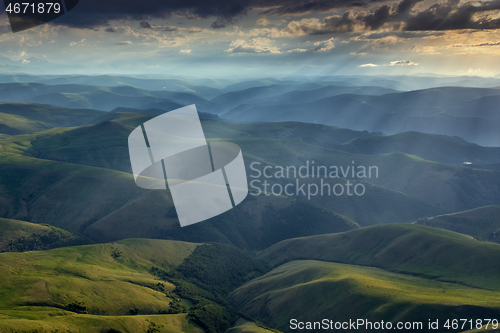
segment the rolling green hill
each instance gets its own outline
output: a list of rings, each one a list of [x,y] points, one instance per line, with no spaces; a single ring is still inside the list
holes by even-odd
[[[444,229],[453,231],[481,238],[494,242],[500,243],[500,206],[488,206],[452,214],[441,215],[434,217],[417,220],[416,224]]]
[[[472,237],[444,230],[415,225],[385,225],[365,228],[342,233],[299,238],[282,241],[259,253],[274,269],[265,275],[249,282],[229,294],[229,302],[239,310],[271,327],[287,332],[294,332],[290,327],[290,319],[306,322],[320,322],[325,318],[340,322],[360,318],[374,322],[383,320],[395,324],[400,321],[422,322],[424,327],[413,331],[433,332],[426,327],[428,319],[439,319],[442,326],[449,319],[475,319],[488,317],[497,318],[500,314],[500,284],[498,279],[500,268],[492,263],[500,261],[500,245],[477,240]],[[373,332],[365,327],[357,330],[361,332]],[[452,329],[445,331],[459,332],[467,330]],[[308,329],[312,332],[320,332],[322,329]]]
[[[67,231],[47,225],[40,225],[27,222],[0,218],[0,252],[20,252],[38,250],[44,250],[53,248],[87,244],[91,243],[91,241],[82,236],[73,234]]]
[[[148,325],[147,319],[159,324],[168,324],[174,332],[176,327],[184,326],[192,332],[201,331],[190,324],[186,315],[142,316],[135,318],[129,317],[131,309],[138,309],[135,314],[150,315],[167,310],[171,301],[162,291],[171,291],[176,287],[166,282],[160,283],[148,270],[152,265],[168,269],[177,267],[195,250],[196,244],[155,240],[128,240],[116,243],[74,247],[38,252],[16,253],[0,253],[0,276],[2,280],[0,314],[0,330],[11,328],[29,330],[42,328],[49,332],[56,329],[73,330],[77,327],[82,331],[90,332],[95,325],[103,329],[114,329],[124,332],[130,332],[141,327],[146,332]]]
[[[207,111],[217,108],[212,103],[201,97],[190,92],[174,91],[169,91],[162,89],[158,91],[151,91],[129,86],[110,86],[73,84],[57,85],[46,85],[38,83],[0,83],[0,101],[15,103],[41,103],[54,105],[67,108],[88,109],[96,109],[106,111],[110,111],[118,107],[128,107],[137,108],[143,110],[153,108],[159,108],[166,112],[186,105],[197,104],[200,109]]]
[[[0,276],[2,283],[0,290],[0,331],[5,332],[32,332],[36,329],[49,332],[60,330],[91,332],[97,328],[102,332],[197,332],[214,333],[223,332],[236,323],[237,315],[225,302],[224,297],[230,291],[248,281],[265,273],[269,269],[264,264],[250,255],[231,246],[219,244],[198,244],[172,241],[143,239],[130,239],[114,243],[71,247],[46,251],[0,254]]]
[[[372,135],[366,132],[357,132],[320,125],[295,123],[251,124],[243,125],[211,120],[207,120],[202,122],[207,137],[237,143],[242,147],[249,176],[251,176],[250,166],[252,162],[261,162],[266,165],[301,166],[306,159],[327,165],[350,164],[353,158],[360,160],[365,157],[328,149],[326,147],[348,141],[356,137],[366,137]],[[8,152],[39,158],[113,169],[127,172],[131,172],[127,143],[127,137],[134,127],[151,117],[132,113],[119,113],[111,115],[106,113],[104,121],[92,126],[45,132],[32,135],[14,137],[0,142]],[[325,209],[332,210],[346,216],[362,225],[370,225],[382,223],[391,223],[412,222],[419,218],[433,216],[446,212],[433,206],[436,202],[427,203],[423,199],[419,199],[378,186],[367,185],[367,194],[362,197],[352,197],[346,196],[335,198],[328,196],[311,198],[313,203]],[[384,163],[391,168],[391,177],[403,177],[393,164],[395,159],[387,158],[387,162],[378,164],[382,170]],[[426,182],[427,191],[434,191],[435,183]],[[411,157],[403,161],[408,164],[416,164]],[[318,181],[304,178],[303,182],[310,183]],[[438,202],[450,199],[441,197]],[[421,195],[425,197],[428,193],[424,191]],[[426,177],[425,171],[419,177]],[[430,163],[430,168],[436,166]],[[440,171],[431,169],[430,172]]]
[[[37,80],[46,85],[88,85],[112,87],[128,86],[151,91],[160,91],[179,92],[195,94],[208,99],[215,97],[225,92],[219,88],[224,87],[225,83],[219,83],[215,80],[203,80],[203,83],[196,83],[195,80],[171,79],[160,79],[156,77],[141,77],[139,78],[133,77],[105,75],[97,76],[92,76],[75,75],[71,76],[66,76]]]
[[[500,245],[490,242],[478,241],[472,237],[440,229],[411,224],[409,225],[387,225],[368,227],[343,233],[299,238],[282,241],[261,252],[260,256],[274,266],[293,260],[317,260],[375,267],[396,272],[425,277],[436,280],[457,283],[477,288],[481,288],[500,291],[500,266],[491,264],[500,260]]]
[[[63,127],[80,126],[103,113],[102,111],[72,109],[70,110],[50,105],[36,104],[28,104],[0,103],[0,134],[15,135],[38,132],[57,127]]]
[[[422,322],[422,329],[414,327],[408,331],[434,332],[427,328],[429,319],[439,319],[442,326],[447,319],[475,319],[487,315],[498,317],[500,313],[500,292],[467,287],[458,284],[435,281],[409,275],[393,273],[375,268],[309,260],[289,262],[276,268],[267,274],[248,283],[232,292],[229,297],[230,303],[240,310],[262,321],[266,324],[286,332],[294,332],[291,326],[291,318],[301,322],[321,322],[324,318],[338,322],[361,319],[372,322],[378,321],[391,322],[395,327],[398,322]],[[376,330],[361,325],[356,331],[361,332],[372,332]],[[324,332],[320,327],[306,329],[309,332]],[[331,332],[340,332],[345,330],[332,328]],[[389,332],[389,328],[376,331]],[[460,332],[460,330],[448,330],[452,332]]]
[[[370,137],[369,133],[332,128],[320,125],[295,123],[253,124],[243,125],[211,120],[202,122],[207,137],[237,143],[242,149],[249,172],[251,162],[261,162],[263,166],[302,166],[308,161],[315,161],[316,165],[349,167],[354,160],[357,165],[378,166],[380,177],[363,180],[377,186],[367,193],[366,197],[353,199],[343,197],[334,200],[330,197],[318,197],[312,199],[315,204],[347,216],[362,225],[386,223],[412,222],[419,218],[495,204],[499,189],[495,186],[500,180],[500,172],[431,162],[411,155],[396,153],[372,155],[362,155],[336,150],[341,144],[356,138]],[[82,164],[131,172],[126,138],[133,128],[150,117],[131,113],[115,113],[94,125],[80,128],[47,132],[0,141],[6,151],[39,158]],[[307,178],[304,182],[316,182]],[[363,210],[352,207],[363,206]],[[359,205],[352,201],[362,201]]]
[[[147,191],[136,186],[132,175],[108,169],[45,160],[12,154],[0,154],[0,163],[2,171],[0,175],[0,216],[15,219],[48,224],[68,230],[83,233],[95,241],[108,241],[136,237],[173,239],[199,242],[214,241],[233,244],[246,249],[262,249],[285,238],[350,230],[359,227],[356,223],[332,211],[320,208],[305,202],[296,202],[294,198],[278,197],[269,198],[248,196],[246,200],[236,208],[225,214],[214,218],[206,223],[198,224],[185,228],[180,227],[170,193],[166,191]]]

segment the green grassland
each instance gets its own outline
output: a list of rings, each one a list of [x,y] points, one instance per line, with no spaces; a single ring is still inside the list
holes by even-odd
[[[91,243],[90,240],[80,235],[76,235],[65,230],[48,225],[40,225],[27,222],[0,218],[0,252],[20,252],[38,250],[43,250],[67,246],[82,245]]]
[[[69,109],[58,107],[51,105],[23,103],[0,103],[0,133],[8,135],[15,135],[38,132],[57,127],[63,127],[80,126],[103,113],[102,111],[90,110]]]
[[[75,302],[83,303],[90,314],[111,315],[127,315],[131,308],[138,308],[145,314],[153,314],[168,308],[169,300],[161,293],[151,288],[159,282],[147,271],[152,265],[166,268],[178,266],[195,248],[196,244],[156,240],[131,240],[110,244],[92,245],[63,248],[40,252],[8,253],[1,254],[0,271],[2,282],[2,300],[0,305],[4,310],[26,306],[49,306],[63,308]],[[172,290],[174,286],[166,284],[164,288]]]
[[[479,289],[452,283],[441,282],[408,275],[389,272],[376,268],[307,260],[289,262],[276,268],[267,274],[244,285],[230,294],[229,301],[237,308],[262,321],[267,325],[277,328],[286,332],[292,332],[288,322],[293,318],[299,321],[320,321],[325,318],[341,321],[357,318],[361,318],[372,321],[389,321],[393,323],[400,321],[422,321],[426,326],[428,319],[477,318],[477,310],[496,316],[500,315],[500,292]],[[371,329],[359,329],[358,332],[371,332]],[[311,332],[318,332],[323,330],[307,330]],[[418,330],[426,333],[432,330]]]
[[[0,178],[0,215],[8,218],[48,224],[85,235],[96,241],[110,241],[134,237],[173,239],[198,242],[211,241],[234,244],[244,249],[262,249],[285,238],[350,230],[359,227],[356,223],[331,211],[303,202],[296,203],[295,198],[279,197],[256,197],[250,196],[236,209],[213,219],[214,223],[194,225],[188,228],[180,228],[171,196],[168,191],[146,191],[136,186],[131,174],[108,169],[63,162],[52,161],[3,152],[0,156],[1,171]],[[235,219],[241,223],[235,224]]]
[[[500,266],[496,265],[500,260],[500,245],[494,243],[476,240],[472,237],[440,229],[416,225],[406,225],[385,225],[369,227],[342,233],[299,238],[282,241],[261,252],[260,256],[274,266],[293,260],[318,260],[376,267],[396,272],[403,272],[409,274],[481,288],[500,291]]]
[[[400,211],[389,221],[390,215],[382,216],[375,223],[366,216],[357,216],[351,211],[338,211],[343,207],[352,206],[352,202],[339,204],[330,207],[321,202],[315,204],[345,215],[363,225],[392,222],[411,222],[419,218],[495,204],[500,191],[496,185],[500,180],[499,172],[433,162],[415,156],[397,152],[377,155],[363,155],[341,151],[341,144],[358,136],[370,140],[369,133],[352,131],[311,124],[286,123],[264,124],[233,124],[221,121],[205,120],[202,124],[207,137],[214,141],[222,140],[237,143],[242,148],[247,166],[254,162],[261,162],[264,166],[302,166],[307,161],[314,161],[316,165],[351,167],[353,160],[356,166],[378,166],[380,177],[361,180],[393,192],[384,194],[392,198],[383,199],[381,203],[364,204],[362,205],[375,208],[383,206],[383,201],[395,203],[391,207]],[[132,113],[114,113],[105,115],[104,122],[81,128],[38,133],[30,137],[14,138],[0,141],[4,151],[18,153],[38,158],[109,168],[120,171],[131,172],[127,144],[128,135],[136,125],[151,117]],[[410,197],[398,199],[394,192],[402,193]],[[412,204],[415,209],[397,209]],[[418,199],[411,204],[404,202],[411,198]],[[383,194],[377,193],[370,196],[380,198]]]
[[[123,316],[101,316],[82,314],[74,314],[61,310],[60,311],[36,307],[29,307],[23,311],[15,312],[15,314],[24,318],[14,318],[10,311],[6,312],[0,311],[0,331],[3,333],[36,333],[77,332],[85,333],[106,332],[115,333],[119,332],[126,333],[147,333],[151,332],[166,333],[176,333],[180,332],[191,333],[204,333],[204,330],[194,323],[187,314],[151,315]]]
[[[196,332],[215,333],[224,332],[237,322],[238,314],[225,302],[225,296],[237,287],[267,272],[268,266],[247,253],[232,246],[220,244],[198,244],[174,241],[143,239],[129,239],[113,243],[67,247],[44,251],[17,253],[0,253],[0,332],[53,332],[57,331],[102,332]]]
[[[96,125],[73,129],[61,129],[23,136],[17,136],[0,142],[3,151],[38,158],[114,169],[120,171],[131,172],[126,138],[133,127],[114,121],[108,121]],[[326,151],[322,147],[310,145],[295,137],[302,132],[298,124],[263,124],[265,130],[258,131],[255,125],[236,125],[215,121],[203,121],[206,132],[211,132],[214,136],[218,133],[222,138],[210,140],[224,140],[236,142],[242,147],[249,172],[248,177],[252,176],[249,165],[254,161],[262,162],[262,168],[266,165],[302,165],[306,159],[315,159],[319,164],[323,158],[326,165],[332,164],[337,165],[336,156],[341,156],[335,151]],[[364,183],[369,189],[364,197],[316,197],[312,199],[313,203],[325,209],[331,210],[347,216],[362,225],[369,225],[382,223],[411,222],[419,218],[436,215],[445,212],[422,200],[381,187]],[[322,126],[325,138],[330,136],[341,141],[349,138],[356,134],[338,129],[327,130]],[[256,132],[265,136],[267,132],[284,138],[279,139],[267,138],[251,138]],[[304,131],[308,134],[314,130],[314,125],[307,125]],[[318,182],[316,179],[304,179],[305,183]],[[360,131],[359,135],[368,135]],[[290,182],[284,178],[281,182]],[[359,209],[360,205],[367,209]],[[122,116],[134,115],[129,113]],[[315,151],[319,154],[314,157]]]
[[[482,207],[458,213],[441,215],[425,219],[421,219],[414,223],[417,224],[449,230],[469,235],[494,242],[500,243],[500,206],[496,205]]]
[[[86,229],[84,234],[90,238],[99,241],[108,241],[126,238],[134,234],[138,237],[150,237],[188,241],[203,242],[208,241],[226,243],[231,243],[243,249],[251,250],[262,249],[281,240],[302,235],[322,234],[328,231],[333,232],[345,231],[360,228],[357,224],[347,218],[328,210],[322,209],[308,203],[298,201],[293,198],[283,197],[248,196],[243,203],[224,214],[214,217],[207,223],[193,225],[188,228],[180,228],[171,196],[165,191],[146,193],[135,199],[91,225]]]
[[[32,235],[37,233],[48,232],[50,227],[46,225],[40,225],[27,222],[0,218],[0,252],[6,247],[9,242],[17,240],[23,237],[28,237]]]
[[[161,240],[132,239],[115,243],[70,247],[38,252],[14,253],[0,253],[0,277],[2,284],[0,295],[0,330],[9,332],[7,328],[28,330],[35,329],[42,329],[49,332],[56,329],[74,331],[75,327],[81,327],[89,332],[96,327],[103,328],[107,327],[126,332],[132,332],[139,328],[147,330],[146,318],[159,324],[168,324],[172,332],[176,331],[175,327],[190,326],[185,315],[164,315],[157,318],[150,316],[133,318],[129,315],[153,315],[167,311],[172,300],[164,294],[173,290],[175,286],[167,282],[161,282],[148,270],[154,266],[169,270],[177,268],[192,252],[198,244]],[[191,332],[201,331],[191,327]]]

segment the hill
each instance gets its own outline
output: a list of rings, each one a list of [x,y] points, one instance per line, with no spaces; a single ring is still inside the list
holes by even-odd
[[[190,332],[203,331],[187,317],[187,313],[164,315],[152,315],[169,309],[172,303],[172,298],[166,297],[165,293],[174,290],[175,286],[166,282],[160,282],[148,271],[152,265],[170,269],[177,267],[196,248],[196,244],[149,240],[128,240],[119,243],[57,249],[43,252],[31,252],[19,254],[9,253],[0,254],[2,288],[0,312],[0,330],[10,329],[28,331],[39,329],[46,331],[65,330],[85,332],[93,332],[96,326],[103,330],[112,330],[126,332],[146,331],[151,326],[160,325],[172,332],[182,328]],[[132,310],[138,316],[130,316]]]
[[[267,274],[244,285],[230,294],[229,301],[237,308],[271,326],[287,332],[294,332],[293,324],[298,322],[321,323],[326,318],[328,323],[356,321],[357,318],[372,322],[391,322],[393,331],[398,322],[409,322],[411,326],[410,331],[434,332],[427,327],[429,319],[434,320],[439,319],[442,330],[446,320],[483,318],[483,314],[497,317],[500,313],[499,291],[488,291],[449,283],[439,282],[418,277],[394,273],[375,268],[308,260],[289,262],[276,268]],[[361,332],[372,332],[376,330],[365,325],[361,325],[355,330]],[[324,331],[322,326],[306,327],[308,332],[320,332]],[[329,330],[336,332],[345,331],[333,325]],[[377,331],[390,332],[390,329],[378,329]],[[462,331],[450,329],[453,333]],[[412,326],[420,322],[422,326]]]
[[[26,220],[37,223],[45,223],[68,230],[82,233],[96,241],[105,241],[136,237],[158,238],[197,241],[215,241],[234,244],[244,249],[261,249],[286,238],[330,232],[344,231],[359,227],[356,223],[331,211],[317,207],[306,202],[296,202],[294,198],[278,197],[254,197],[250,195],[241,205],[227,213],[200,224],[185,228],[180,227],[170,193],[166,191],[146,191],[135,185],[133,175],[107,169],[45,160],[10,154],[0,154],[0,163],[2,170],[0,177],[0,216],[8,218]]]
[[[342,144],[357,138],[374,137],[371,133],[347,130],[312,124],[288,123],[260,124],[235,124],[214,120],[203,120],[202,125],[207,137],[214,141],[222,140],[236,143],[241,147],[246,161],[249,177],[253,176],[250,166],[253,162],[261,163],[259,167],[293,166],[297,168],[314,161],[317,166],[341,166],[345,168],[355,165],[379,167],[379,177],[358,180],[377,186],[364,197],[353,201],[363,201],[364,212],[351,207],[359,207],[348,198],[315,197],[310,200],[322,207],[345,215],[363,225],[392,222],[412,222],[419,218],[434,216],[442,213],[459,211],[494,204],[499,191],[495,184],[500,180],[500,173],[495,171],[472,169],[466,166],[455,166],[428,161],[411,155],[396,153],[372,155],[363,155],[342,151]],[[113,113],[92,126],[8,139],[0,143],[6,151],[34,157],[114,169],[131,173],[126,139],[132,128],[153,116],[128,113]],[[269,182],[295,182],[295,179],[270,179]],[[318,183],[319,179],[303,179],[304,183]],[[330,183],[341,180],[329,179]],[[375,212],[384,214],[371,214]]]
[[[80,126],[101,114],[101,111],[92,110],[66,109],[49,105],[33,104],[0,103],[0,133],[8,135],[15,135],[38,132],[57,127],[65,127]]]
[[[500,136],[495,129],[499,124],[494,112],[483,112],[481,108],[475,109],[472,101],[489,96],[500,96],[500,89],[484,88],[441,87],[428,89],[386,94],[379,96],[372,96],[353,94],[343,94],[324,98],[312,101],[292,104],[260,105],[240,105],[223,115],[226,119],[250,122],[297,121],[323,124],[359,130],[364,130],[394,134],[407,131],[416,131],[433,134],[442,134],[452,136],[458,136],[468,141],[487,146],[500,146]],[[463,108],[465,102],[471,102],[470,107],[465,114]]]
[[[212,103],[194,94],[186,92],[158,91],[150,91],[130,86],[120,86],[114,87],[70,84],[66,85],[46,85],[38,83],[14,83],[4,84],[0,83],[0,101],[7,102],[24,103],[28,102],[49,104],[67,108],[76,108],[97,109],[105,111],[110,111],[119,107],[125,107],[143,109],[150,109],[155,108],[167,111],[173,110],[186,105],[197,104],[200,109],[209,109],[213,108]]]
[[[488,206],[452,214],[447,214],[429,218],[421,219],[414,223],[421,225],[449,230],[469,235],[494,242],[500,243],[500,206]]]
[[[202,123],[206,136],[236,143],[242,147],[249,176],[253,176],[250,166],[253,162],[257,162],[272,165],[302,165],[304,160],[315,160],[319,163],[321,157],[325,165],[336,165],[340,162],[350,164],[353,158],[359,160],[361,156],[347,154],[327,149],[322,147],[342,143],[356,137],[368,137],[369,133],[346,130],[311,124],[287,123],[241,125],[209,120]],[[127,125],[137,125],[136,121],[146,120],[145,116],[122,113],[114,115],[114,120],[91,126],[55,132],[45,132],[34,135],[7,139],[2,143],[6,151],[38,158],[109,168],[121,171],[131,172],[126,138],[133,128]],[[334,211],[347,216],[362,225],[369,225],[381,223],[412,222],[419,218],[433,216],[445,212],[422,200],[378,186],[366,184],[368,193],[362,197],[345,197],[317,196],[312,198],[311,202],[325,209]],[[278,179],[269,181],[286,183],[296,179]],[[303,179],[304,183],[317,183],[319,179]],[[401,162],[390,166],[392,170]],[[414,163],[409,157],[406,162]],[[379,162],[381,169],[384,164]],[[394,161],[389,159],[388,164]]]
[[[500,272],[500,267],[490,264],[498,261],[500,257],[500,245],[477,240],[472,237],[444,230],[417,225],[385,225],[364,228],[339,234],[323,235],[286,240],[272,246],[260,254],[262,258],[269,261],[272,266],[295,260],[317,260],[375,267],[395,272],[425,277],[430,279],[461,284],[477,288],[482,288],[490,290],[500,290],[500,283],[498,279]],[[477,275],[478,270],[483,273]]]
[[[371,86],[361,86],[335,85],[331,82],[307,82],[301,83],[293,82],[276,82],[280,84],[262,85],[252,87],[249,81],[242,84],[237,84],[224,88],[229,91],[210,100],[219,107],[213,113],[222,114],[241,105],[277,105],[284,104],[288,105],[292,104],[309,102],[328,97],[344,94],[379,95],[396,92],[395,90]],[[250,84],[249,89],[244,87]]]
[[[0,330],[21,330],[31,331],[35,328],[50,332],[63,329],[90,332],[97,327],[103,332],[138,332],[133,330],[155,332],[201,332],[214,333],[223,332],[236,323],[237,315],[224,301],[224,296],[230,291],[251,279],[260,276],[268,270],[264,264],[248,254],[231,246],[216,244],[198,244],[160,240],[130,239],[114,243],[71,247],[47,251],[0,254],[0,277],[2,281],[0,313]]]
[[[112,87],[125,86],[129,86],[141,89],[153,91],[166,91],[192,93],[207,99],[213,98],[224,92],[220,89],[226,84],[222,83],[218,83],[214,80],[202,80],[202,83],[195,83],[196,80],[174,79],[169,78],[165,79],[154,77],[144,77],[116,76],[109,75],[93,76],[74,75],[72,76],[64,76],[52,78],[46,78],[38,81],[46,85],[67,85],[71,84],[90,85]]]
[[[444,163],[457,164],[471,163],[472,165],[493,164],[500,162],[500,148],[484,147],[470,143],[458,137],[452,137],[441,135],[426,134],[417,132],[406,132],[389,136],[384,136],[361,138],[357,138],[343,145],[342,150],[360,154],[366,154],[371,155],[398,152],[415,155],[428,160]]]
[[[64,230],[47,225],[40,225],[27,222],[0,218],[0,252],[19,252],[50,249],[54,248],[71,246],[88,244],[92,242],[81,235],[76,235]]]

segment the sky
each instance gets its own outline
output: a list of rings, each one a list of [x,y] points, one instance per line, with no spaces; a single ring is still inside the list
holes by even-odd
[[[112,74],[156,74],[213,77],[243,77],[309,75],[396,75],[419,74],[496,76],[500,74],[498,59],[500,52],[500,1],[420,0],[387,1],[381,0],[304,0],[293,1],[277,0],[104,0],[80,0],[77,6],[65,15],[51,22],[22,32],[12,33],[6,12],[0,13],[0,69],[51,74],[63,73]]]

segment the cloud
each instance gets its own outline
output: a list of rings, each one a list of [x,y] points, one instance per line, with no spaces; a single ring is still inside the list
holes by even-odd
[[[378,65],[371,63],[366,63],[368,64],[363,64],[358,67],[378,67]]]
[[[362,46],[360,50],[389,50],[390,46],[407,41],[408,39],[403,38],[393,35],[389,35],[381,37],[375,38],[367,37],[365,33],[364,35],[357,36],[351,39],[357,41],[366,41],[367,43]]]
[[[184,50],[180,50],[180,52],[178,53],[185,54],[189,54],[193,51],[190,49],[186,49]]]
[[[303,19],[299,21],[291,21],[283,30],[270,31],[274,36],[279,37],[354,32],[381,31],[405,32],[432,31],[440,31],[464,29],[500,29],[500,18],[495,16],[500,8],[500,0],[478,1],[473,4],[468,2],[463,3],[459,0],[448,0],[436,1],[426,8],[417,8],[417,4],[424,2],[421,0],[404,0],[394,4],[382,4],[370,10],[362,10],[355,13],[352,8],[339,15],[332,15],[320,20],[316,18]],[[269,11],[275,14],[277,8]]]
[[[297,49],[293,49],[286,51],[289,53],[303,53],[309,51],[308,49],[298,48]]]
[[[419,64],[412,61],[406,60],[396,60],[398,61],[394,61],[390,62],[390,66],[416,66]]]
[[[78,42],[70,42],[69,46],[70,44],[70,48],[71,47],[83,44],[84,43],[86,39],[83,39]]]
[[[152,30],[157,31],[174,32],[178,32],[179,30],[179,28],[175,26],[152,26],[149,22],[145,21],[139,23],[139,28],[142,29]]]
[[[271,22],[271,21],[265,18],[259,18],[261,19],[257,20],[256,25],[261,26],[266,26],[270,24]]]
[[[280,50],[275,46],[271,45],[271,39],[262,37],[259,37],[248,40],[238,39],[230,43],[230,48],[225,51],[225,53],[280,53]]]
[[[485,42],[487,43],[483,43],[471,45],[467,45],[467,47],[477,47],[494,46],[500,46],[500,42],[490,43],[492,42]],[[463,45],[454,45],[454,47],[463,47]]]
[[[365,1],[361,0],[298,0],[294,1],[280,0],[275,0],[273,1],[262,1],[262,3],[272,8],[270,8],[262,12],[262,14],[292,15],[299,15],[314,12],[325,12],[340,8],[351,7],[362,7],[366,6],[372,2],[376,2],[372,0]]]
[[[251,9],[260,9],[263,15],[299,15],[314,12],[325,12],[340,8],[365,7],[380,0],[261,0],[172,0],[168,1],[160,0],[149,0],[141,2],[129,0],[88,0],[80,2],[70,15],[66,15],[51,23],[54,24],[82,28],[94,28],[110,26],[110,22],[127,20],[144,21],[155,19],[168,19],[174,16],[198,19],[216,18],[210,27],[214,29],[221,29],[247,14]]]
[[[480,14],[500,10],[500,0],[483,1],[479,1],[475,3],[470,3],[460,4],[458,0],[449,0],[441,3],[437,3],[422,11],[410,18],[406,23],[403,30],[410,31],[443,30],[472,29],[496,29],[500,28],[500,19],[487,15],[477,15]]]
[[[116,43],[114,44],[118,45],[130,45],[134,44],[130,41],[125,41]]]
[[[188,1],[182,0],[172,0],[168,1],[160,0],[149,0],[141,2],[129,0],[88,0],[80,2],[76,8],[68,15],[63,16],[52,22],[52,24],[69,26],[79,28],[96,28],[109,26],[112,21],[134,20],[143,22],[154,19],[167,19],[173,16],[180,16],[188,18],[199,19],[215,18],[214,27],[232,23],[236,19],[245,15],[257,0],[192,0]]]
[[[313,51],[322,52],[330,50],[334,48],[335,47],[334,42],[334,38],[331,38],[331,39],[324,41],[314,43],[315,49],[314,47]]]

